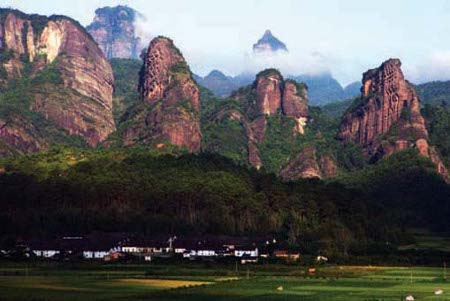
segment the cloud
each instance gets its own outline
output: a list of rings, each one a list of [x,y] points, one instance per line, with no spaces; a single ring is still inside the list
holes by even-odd
[[[450,77],[450,51],[439,51],[433,53],[415,65],[405,67],[405,73],[407,78],[411,81],[415,83],[420,83],[432,81],[444,80],[448,80]]]
[[[147,48],[150,42],[155,36],[155,34],[151,31],[152,25],[145,16],[137,12],[136,17],[134,23],[135,32],[135,36],[139,37],[141,40],[139,45],[139,49],[143,50],[141,49]]]
[[[278,68],[283,74],[288,75],[308,74],[315,75],[327,73],[330,73],[330,59],[323,53],[316,51],[309,53],[302,53],[298,52],[294,53],[281,51],[271,53],[265,52],[264,54],[256,53],[246,53],[244,57],[244,63],[242,72],[247,73],[255,73],[268,68]]]

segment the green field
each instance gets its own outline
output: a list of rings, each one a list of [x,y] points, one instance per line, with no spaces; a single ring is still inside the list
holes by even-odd
[[[344,301],[361,300],[403,300],[409,293],[417,300],[450,300],[450,282],[444,281],[444,272],[442,268],[406,267],[378,267],[326,266],[317,268],[316,275],[307,275],[305,267],[298,266],[270,265],[241,266],[229,265],[195,264],[178,265],[76,265],[72,266],[53,264],[14,265],[10,263],[0,266],[0,300],[80,300],[84,301],[97,300],[251,300],[340,300]],[[442,295],[433,294],[438,289],[444,290]]]

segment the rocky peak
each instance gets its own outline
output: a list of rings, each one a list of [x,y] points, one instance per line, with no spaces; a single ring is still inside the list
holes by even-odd
[[[28,15],[16,10],[0,9],[0,22],[2,29],[2,39],[0,51],[4,58],[0,65],[0,71],[5,71],[4,82],[6,86],[11,79],[25,76],[33,78],[41,72],[52,68],[54,75],[59,77],[61,81],[45,82],[50,87],[43,90],[36,91],[34,101],[31,105],[31,109],[42,114],[47,119],[66,131],[71,135],[82,136],[90,146],[94,146],[105,139],[115,128],[112,112],[113,76],[111,67],[99,48],[82,26],[76,21],[64,16],[54,16],[48,17],[36,15]],[[66,93],[64,97],[56,92],[49,93],[52,89]],[[7,126],[14,126],[10,121]],[[23,126],[14,122],[19,127]]]
[[[282,101],[282,111],[285,116],[290,117],[294,119],[296,123],[296,127],[294,130],[295,133],[304,134],[304,128],[306,125],[308,118],[308,100],[306,92],[308,90],[304,84],[300,84],[292,80],[286,80],[284,84],[283,94]]]
[[[136,128],[129,129],[125,134],[126,143],[131,144],[137,141],[148,144],[156,144],[163,148],[166,142],[181,147],[185,147],[192,152],[199,152],[201,145],[199,91],[192,74],[180,51],[176,47],[170,39],[163,37],[158,37],[151,41],[144,62],[139,85],[139,89],[143,102],[147,103],[149,111],[144,120],[138,120]]]
[[[285,80],[279,71],[275,69],[268,69],[259,73],[252,85],[239,90],[232,95],[233,98],[244,103],[246,114],[246,125],[245,127],[247,138],[249,142],[249,162],[256,167],[260,167],[262,164],[257,147],[258,143],[264,142],[265,137],[267,122],[269,116],[278,114],[288,118],[292,118],[297,125],[292,129],[293,135],[303,134],[308,118],[308,107],[307,90],[306,85],[300,84],[293,80]]]
[[[119,5],[114,7],[106,7],[100,8],[95,11],[95,16],[93,22],[86,28],[98,44],[105,55],[108,59],[115,58],[138,58],[140,53],[141,43],[140,44],[141,39],[137,35],[135,27],[135,22],[141,15],[133,9],[127,6],[123,6]]]
[[[361,146],[369,159],[376,160],[407,148],[417,147],[421,154],[432,159],[439,167],[440,173],[448,179],[448,174],[442,171],[442,163],[435,153],[434,148],[428,147],[428,133],[425,125],[425,121],[421,114],[419,100],[413,86],[405,79],[401,69],[401,62],[397,59],[389,59],[379,67],[365,72],[363,76],[361,91],[361,96],[342,120],[338,136],[346,143],[351,142]]]
[[[199,90],[195,82],[187,64],[178,48],[174,45],[172,40],[164,37],[159,37],[151,41],[144,62],[144,71],[140,81],[139,88],[142,97],[144,101],[151,103],[164,99],[167,102],[180,102],[187,99],[198,114],[199,110]]]
[[[258,109],[259,114],[263,114],[270,115],[276,114],[281,108],[281,104],[283,84],[283,78],[281,74],[278,70],[274,69],[268,69],[263,71],[258,74],[254,83],[255,90],[256,94],[256,102]]]
[[[288,50],[285,44],[275,37],[270,30],[266,30],[263,36],[259,39],[257,43],[253,45],[253,52],[257,54],[260,54],[275,53],[279,51],[284,52],[288,52]]]
[[[292,118],[297,121],[297,133],[303,133],[303,127],[306,123],[308,115],[308,107],[307,90],[306,85],[300,84],[293,80],[285,80],[279,71],[275,69],[267,69],[258,74],[255,81],[252,86],[253,94],[256,95],[256,106],[257,110],[256,115],[268,115],[281,114],[284,116]]]
[[[225,74],[218,70],[213,70],[203,79],[208,80],[221,80],[225,81],[229,79],[228,78]]]

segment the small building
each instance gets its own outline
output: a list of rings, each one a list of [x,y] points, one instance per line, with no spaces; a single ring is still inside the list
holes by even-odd
[[[242,247],[236,246],[234,250],[234,256],[237,257],[245,257],[243,256],[252,257],[257,257],[259,256],[258,249],[257,247]]]
[[[32,254],[38,257],[43,258],[52,258],[60,254],[61,253],[61,249],[59,243],[55,240],[51,240],[37,239],[28,243],[28,247]]]
[[[121,246],[121,252],[136,255],[143,255],[147,254],[158,255],[167,254],[171,252],[170,246],[167,240],[161,239],[148,239],[134,238],[124,242]]]
[[[92,249],[91,250],[83,251],[83,258],[88,259],[103,259],[110,254],[110,250],[102,249],[98,250]]]
[[[300,254],[295,252],[290,252],[286,250],[275,250],[273,254],[275,258],[283,259],[287,262],[291,262],[298,261],[300,257]]]
[[[199,258],[208,258],[221,257],[230,256],[231,252],[229,248],[223,246],[222,244],[215,241],[197,240],[199,241],[191,241],[189,245],[185,245],[185,250],[183,253],[183,258],[188,258],[192,259]]]

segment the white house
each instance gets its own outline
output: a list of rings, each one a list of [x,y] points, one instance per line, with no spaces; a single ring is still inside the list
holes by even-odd
[[[246,256],[251,257],[258,257],[259,253],[258,252],[258,248],[246,248],[236,247],[234,251],[234,256],[237,257],[242,257]]]
[[[91,251],[83,251],[83,258],[88,259],[102,259],[110,254],[110,251],[102,250],[95,250]]]
[[[32,251],[35,256],[40,257],[46,258],[50,258],[56,255],[60,254],[60,252],[59,250],[49,249],[33,249]]]

